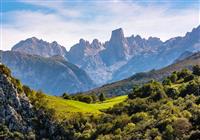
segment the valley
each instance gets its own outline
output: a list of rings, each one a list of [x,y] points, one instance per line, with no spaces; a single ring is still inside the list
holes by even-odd
[[[0,44],[0,140],[200,140],[200,15],[200,0],[150,0],[75,0],[0,0],[0,6],[0,27],[1,31]]]
[[[101,140],[106,139],[141,139],[169,139],[182,138],[190,140],[197,139],[200,135],[199,131],[200,107],[199,97],[200,75],[200,67],[197,65],[192,67],[192,71],[185,69],[174,72],[163,80],[162,83],[152,80],[141,86],[133,87],[133,90],[128,95],[104,99],[104,101],[97,100],[90,103],[76,100],[81,97],[90,97],[89,95],[83,94],[72,95],[60,97],[46,95],[40,91],[35,91],[26,86],[24,86],[16,79],[11,76],[11,72],[5,65],[0,65],[0,77],[1,87],[0,94],[2,106],[0,106],[0,110],[7,113],[0,113],[0,127],[1,129],[0,138],[20,138],[24,139],[29,138],[43,139],[42,138],[67,139],[71,140],[78,139],[97,139]],[[23,129],[19,126],[21,126],[20,122],[24,124]],[[4,117],[4,116],[10,113],[10,116]],[[14,121],[9,121],[11,117]]]

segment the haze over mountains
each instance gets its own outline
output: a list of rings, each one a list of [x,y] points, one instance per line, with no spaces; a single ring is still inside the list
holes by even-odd
[[[10,52],[3,52],[3,62],[7,64],[12,70],[15,76],[21,80],[26,84],[37,89],[43,87],[41,82],[42,76],[35,76],[35,79],[39,85],[32,85],[33,81],[27,78],[27,75],[34,76],[30,74],[33,70],[39,72],[43,70],[42,67],[48,65],[46,72],[43,72],[43,77],[46,73],[46,77],[42,80],[53,80],[44,87],[51,93],[54,92],[58,93],[63,91],[74,92],[87,90],[108,83],[127,78],[138,72],[148,71],[152,69],[158,69],[173,63],[176,60],[188,52],[192,53],[200,50],[200,25],[184,36],[172,38],[164,42],[162,42],[158,37],[150,37],[146,40],[138,35],[135,36],[125,37],[122,29],[120,28],[113,31],[112,32],[110,40],[101,43],[98,39],[95,39],[91,42],[82,39],[67,52],[65,48],[56,42],[49,43],[34,37],[21,41],[14,46]],[[57,60],[51,58],[56,55],[63,57],[62,61],[55,59]],[[35,65],[28,70],[26,69],[21,69],[26,67],[29,66]],[[63,85],[57,89],[53,88],[59,85],[59,84]],[[49,67],[49,63],[55,63],[55,65],[53,64]],[[74,72],[74,68],[79,72]],[[62,79],[63,74],[65,78],[65,80]],[[51,84],[53,87],[48,89]],[[60,73],[60,67],[63,72]],[[14,55],[16,58],[11,59]],[[54,80],[50,79],[54,76]],[[41,68],[39,71],[37,68]],[[66,67],[69,70],[65,70]],[[56,74],[60,74],[60,77]],[[20,59],[15,59],[20,57]],[[19,62],[21,66],[18,65]],[[69,67],[69,65],[73,67]],[[29,54],[31,55],[24,55]]]
[[[76,66],[66,61],[60,56],[55,56],[47,58],[46,58],[36,55],[27,54],[19,52],[9,51],[4,52],[0,51],[0,53],[2,57],[2,62],[8,66],[13,71],[13,75],[21,80],[23,84],[25,84],[36,90],[41,90],[48,94],[59,95],[65,92],[69,92],[71,93],[83,91],[88,90],[94,87],[95,86],[92,81],[86,73],[86,72],[80,69]]]
[[[195,65],[200,65],[200,50],[199,52],[193,53],[188,56],[185,56],[185,58],[183,58],[183,55],[174,63],[163,68],[157,70],[153,70],[146,72],[141,72],[134,75],[126,79],[121,80],[116,82],[110,83],[112,84],[107,84],[103,86],[93,89],[87,92],[84,93],[86,94],[94,94],[105,93],[107,96],[108,97],[121,95],[129,93],[133,92],[132,91],[133,86],[138,85],[140,85],[148,82],[152,80],[161,81],[175,71],[180,71],[184,69],[188,69],[192,70],[192,67]]]

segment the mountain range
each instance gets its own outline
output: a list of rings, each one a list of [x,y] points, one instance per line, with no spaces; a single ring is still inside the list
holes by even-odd
[[[82,70],[76,66],[68,62],[62,57],[57,55],[58,56],[47,57],[49,58],[39,56],[37,55],[22,53],[23,52],[7,51],[3,52],[1,51],[0,53],[2,57],[2,62],[9,67],[12,71],[14,76],[18,78],[22,81],[22,83],[27,85],[36,90],[41,90],[47,93],[55,95],[60,95],[65,92],[69,92],[71,93],[83,91],[88,90],[94,87],[94,85],[92,81],[86,73],[86,72]]]
[[[68,52],[62,45],[60,45],[56,42],[49,43],[35,37],[29,38],[18,43],[14,46],[10,52],[2,52],[9,54],[24,55],[29,57],[23,57],[18,63],[16,59],[9,60],[8,57],[3,56],[3,62],[9,66],[14,73],[14,75],[28,85],[35,89],[41,88],[43,90],[49,93],[65,91],[65,90],[72,93],[75,92],[84,91],[99,86],[127,78],[138,72],[142,72],[149,71],[153,69],[159,69],[175,62],[180,58],[186,56],[187,52],[193,53],[200,50],[200,26],[187,33],[182,37],[174,37],[164,42],[156,37],[150,37],[146,39],[138,35],[132,35],[129,37],[125,37],[122,27],[113,31],[112,31],[110,39],[105,42],[100,42],[97,38],[90,42],[81,38],[78,43],[72,46]],[[30,67],[34,70],[40,73],[37,69],[37,67],[42,68],[43,64],[45,66],[52,62],[61,65],[63,69],[66,73],[62,75],[59,68],[57,68],[54,64],[47,68],[45,73],[42,73],[42,76],[46,75],[46,78],[42,80],[41,75],[34,77],[38,85],[31,84],[33,83],[27,76],[31,74],[31,69],[27,70],[22,68],[27,66],[25,62],[29,63],[30,60],[26,60],[30,57],[39,61],[29,64],[31,67],[34,63],[36,68]],[[71,72],[72,69],[66,64],[70,64],[74,68],[82,72],[75,73]],[[42,84],[48,79],[53,81],[44,86]],[[60,62],[60,58],[55,60],[58,56],[62,56],[62,62]],[[57,89],[53,88],[59,85],[59,84],[63,85]],[[66,67],[70,69],[65,71],[63,67]],[[43,61],[42,65],[40,65],[40,61]],[[57,69],[54,73],[52,69]],[[52,76],[57,79],[52,80]],[[61,77],[66,77],[64,81]],[[17,65],[20,61],[21,66]],[[81,74],[84,78],[80,79]],[[54,85],[51,89],[50,85]],[[70,85],[65,88],[65,85]],[[51,69],[53,73],[50,73]],[[25,76],[27,72],[29,74]]]
[[[185,69],[193,70],[192,69],[192,67],[195,65],[200,65],[200,52],[196,52],[196,53],[191,54],[183,59],[176,62],[172,64],[157,70],[153,70],[146,72],[142,72],[135,74],[130,77],[126,79],[121,80],[113,83],[104,85],[100,87],[96,88],[86,92],[83,93],[86,94],[96,94],[103,93],[107,95],[107,97],[111,97],[125,94],[130,93],[132,92],[132,88],[136,85],[140,85],[148,82],[152,80],[161,81],[175,71],[179,71]]]

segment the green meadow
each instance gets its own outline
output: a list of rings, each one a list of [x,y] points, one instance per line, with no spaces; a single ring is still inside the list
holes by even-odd
[[[116,97],[108,99],[107,100],[103,102],[99,102],[88,104],[83,102],[72,100],[67,100],[60,97],[52,96],[50,96],[46,95],[47,105],[46,107],[49,109],[53,109],[55,110],[55,114],[56,118],[61,119],[65,119],[69,118],[74,117],[74,115],[78,114],[91,115],[97,115],[103,113],[102,110],[110,108],[114,106],[114,105],[119,103],[122,102],[127,99],[127,95],[121,96]]]

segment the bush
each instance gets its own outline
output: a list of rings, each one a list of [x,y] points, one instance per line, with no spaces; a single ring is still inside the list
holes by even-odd
[[[71,96],[69,94],[65,93],[63,93],[62,97],[65,99],[71,99]]]
[[[168,77],[169,81],[170,79],[172,83],[175,83],[178,79],[178,77],[176,73],[175,72],[170,76]]]
[[[91,96],[86,96],[88,95],[84,96],[79,100],[86,103],[90,103],[94,101],[93,100]]]
[[[190,71],[187,69],[183,69],[182,71],[177,73],[178,79],[184,79],[186,77],[191,75],[192,74],[191,71]]]
[[[195,65],[194,67],[193,65],[193,74],[196,75],[200,76],[200,66],[199,65]]]
[[[23,90],[25,94],[29,97],[29,95],[30,95],[32,91],[28,86],[24,85],[23,86]]]
[[[97,101],[97,97],[96,94],[92,94],[91,96],[94,103],[95,102]]]
[[[166,91],[167,96],[173,99],[174,99],[178,98],[179,92],[177,89],[173,88],[169,87],[171,88],[167,88]]]
[[[134,95],[133,96],[137,97],[144,98],[148,97],[154,101],[157,101],[163,98],[168,97],[166,95],[163,87],[162,84],[161,84],[157,82],[153,81],[153,82],[146,84],[137,90],[136,90]]]
[[[130,100],[130,104],[128,108],[129,115],[131,115],[138,112],[143,112],[147,111],[148,107],[149,107],[146,101],[146,100],[139,98],[137,98],[135,99],[131,101]]]
[[[186,87],[186,88],[182,90],[180,96],[183,97],[185,97],[188,93],[188,95],[192,94],[196,96],[199,96],[200,94],[200,80],[196,79],[197,80],[193,80],[190,82],[189,83]]]
[[[4,65],[0,64],[0,72],[6,75],[7,76],[11,76],[11,72],[9,68]]]
[[[194,79],[194,75],[189,75],[184,78],[184,82],[186,82],[190,81]]]
[[[131,118],[131,120],[133,123],[137,123],[148,118],[148,114],[144,112],[138,112],[140,113],[133,114]]]
[[[187,134],[187,133],[190,129],[192,126],[188,120],[188,119],[183,118],[179,118],[173,122],[173,126],[175,133],[175,135],[179,138],[183,138],[183,135],[186,134]]]
[[[101,102],[106,100],[105,94],[103,93],[102,92],[99,96],[99,99]]]
[[[163,80],[162,84],[165,85],[171,85],[172,83],[170,79],[168,78],[167,78]]]

